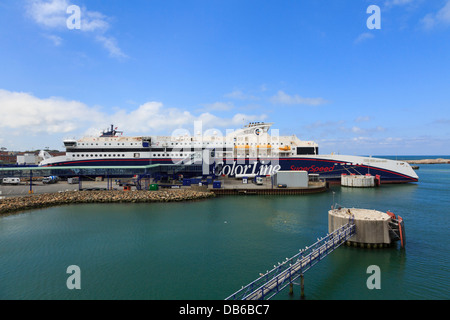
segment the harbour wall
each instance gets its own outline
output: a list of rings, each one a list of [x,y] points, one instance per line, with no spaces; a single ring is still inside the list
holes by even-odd
[[[404,161],[410,164],[450,164],[450,159],[436,158],[438,159],[429,159],[411,160],[406,160]]]
[[[0,216],[22,211],[41,208],[70,204],[89,203],[140,203],[163,202],[186,201],[204,199],[214,197],[214,193],[208,192],[183,189],[179,190],[142,191],[74,191],[55,193],[50,193],[20,197],[8,198],[0,200]]]

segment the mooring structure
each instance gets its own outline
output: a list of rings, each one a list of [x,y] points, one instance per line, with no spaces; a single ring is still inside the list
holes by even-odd
[[[355,225],[353,217],[350,216],[348,222],[335,230],[331,233],[320,239],[312,245],[300,250],[297,254],[275,265],[273,269],[263,274],[258,278],[225,299],[228,300],[268,300],[288,286],[290,286],[290,293],[293,293],[293,283],[300,277],[301,297],[304,297],[304,281],[303,274],[344,243],[355,234]]]

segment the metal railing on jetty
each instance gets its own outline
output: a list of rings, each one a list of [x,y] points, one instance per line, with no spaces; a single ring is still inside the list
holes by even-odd
[[[295,280],[301,277],[302,295],[303,297],[303,274],[312,267],[341,245],[346,242],[349,238],[355,234],[355,226],[354,221],[351,217],[348,223],[325,237],[320,239],[314,244],[303,249],[298,253],[275,266],[272,270],[268,271],[257,279],[233,294],[226,298],[226,300],[268,300],[288,286],[293,284]]]

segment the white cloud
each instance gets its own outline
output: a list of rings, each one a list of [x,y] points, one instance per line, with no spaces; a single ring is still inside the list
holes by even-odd
[[[425,16],[421,21],[421,22],[425,29],[431,29],[437,26],[446,26],[450,25],[450,0],[447,0],[446,4],[436,13],[430,13]]]
[[[370,121],[371,118],[368,116],[360,116],[358,117],[354,120],[354,121],[358,123],[361,122],[365,122]]]
[[[355,44],[360,43],[366,40],[374,38],[374,37],[373,33],[367,32],[360,34],[354,41]]]
[[[108,22],[107,21],[107,17],[99,12],[89,11],[84,7],[83,6],[81,13],[81,23],[80,27],[81,27],[80,31],[91,32],[97,32],[97,31],[102,33],[107,31],[108,30],[110,26]]]
[[[126,58],[127,56],[128,55],[124,54],[117,44],[117,42],[115,38],[111,37],[106,37],[102,35],[97,35],[96,40],[102,44],[108,51],[110,55],[110,56],[118,58]]]
[[[387,6],[398,6],[410,4],[415,1],[413,0],[389,0],[385,2],[386,7]]]
[[[202,105],[205,106],[200,110],[205,111],[229,111],[233,109],[234,108],[234,104],[230,102],[216,102],[214,103]]]
[[[138,134],[149,135],[171,134],[174,129],[181,128],[192,129],[195,121],[202,121],[203,129],[216,128],[235,129],[250,121],[261,121],[267,118],[266,114],[252,115],[239,113],[230,115],[226,117],[219,117],[210,112],[204,112],[197,114],[178,108],[170,108],[165,106],[160,102],[150,101],[129,110],[116,107],[114,113],[107,113],[100,108],[89,106],[79,101],[65,99],[57,97],[39,98],[30,93],[6,91],[0,88],[0,137],[4,140],[3,144],[10,149],[22,150],[31,147],[30,143],[33,143],[33,147],[42,148],[47,145],[60,146],[62,135],[66,137],[80,136],[85,134],[96,135],[111,123],[115,124],[128,135]],[[38,137],[45,137],[45,139],[54,139],[50,142]]]
[[[287,94],[281,90],[277,92],[277,94],[271,97],[270,100],[273,104],[299,105],[302,104],[315,106],[327,103],[327,101],[322,98],[305,98],[298,95],[297,94],[292,96]]]
[[[235,90],[230,93],[223,95],[227,98],[241,100],[259,100],[259,98],[253,95],[247,94],[246,94],[240,90]]]
[[[36,23],[45,29],[57,32],[67,31],[76,32],[67,28],[67,20],[70,16],[67,12],[67,8],[71,5],[75,5],[68,0],[27,0],[26,11],[29,17]],[[109,18],[102,13],[88,10],[85,6],[81,8],[81,16],[80,31],[89,34],[109,52],[111,57],[122,58],[127,57],[119,47],[115,38],[104,34],[110,29]],[[49,36],[45,36],[53,41],[56,46],[60,45],[62,38],[55,35]],[[59,41],[54,40],[59,39]]]
[[[54,35],[43,34],[45,35],[43,36],[52,41],[55,46],[60,46],[62,43],[63,39],[61,37]]]
[[[99,112],[78,101],[71,101],[60,98],[54,97],[46,99],[40,99],[28,93],[18,92],[12,92],[0,89],[0,110],[1,114],[0,121],[0,127],[4,129],[9,128],[15,130],[34,133],[42,132],[51,133],[63,133],[73,131],[80,127],[79,122],[85,119],[94,119],[102,115]]]
[[[357,126],[353,126],[353,127],[349,129],[345,128],[342,130],[347,131],[349,131],[353,133],[369,135],[373,135],[375,133],[385,132],[386,130],[384,127],[380,126],[373,127],[369,128],[362,128]]]
[[[67,7],[71,4],[66,0],[53,0],[49,1],[37,0],[29,0],[26,9],[27,13],[32,17],[35,22],[42,26],[50,28],[62,28],[66,27],[66,20],[67,18],[66,13]]]
[[[239,113],[235,114],[231,117],[219,117],[209,112],[205,112],[195,115],[189,111],[178,108],[167,108],[160,102],[148,102],[129,112],[124,110],[120,110],[116,113],[108,117],[111,123],[116,123],[129,132],[145,134],[171,134],[172,131],[178,128],[185,128],[192,127],[195,121],[201,121],[203,128],[214,128],[216,127],[234,129],[241,126],[246,122],[266,119],[267,115],[251,115]]]
[[[67,8],[74,4],[67,0],[29,0],[26,9],[29,16],[39,25],[52,29],[58,29],[62,30],[67,28],[67,20],[70,16],[67,12]],[[81,21],[80,30],[86,32],[93,32],[97,31],[104,32],[110,27],[106,16],[99,12],[91,11],[84,7],[81,8]]]

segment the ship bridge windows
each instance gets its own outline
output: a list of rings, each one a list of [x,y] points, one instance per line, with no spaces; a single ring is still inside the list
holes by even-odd
[[[299,155],[311,155],[318,154],[318,148],[316,147],[297,147],[296,154]]]
[[[64,143],[65,147],[74,147],[76,146],[76,142],[74,141],[65,141]]]

